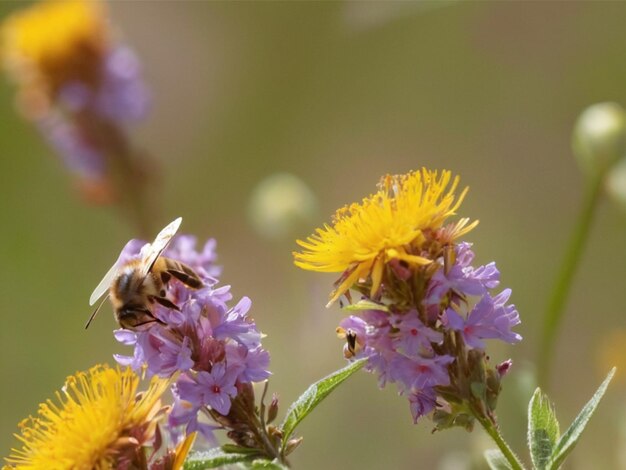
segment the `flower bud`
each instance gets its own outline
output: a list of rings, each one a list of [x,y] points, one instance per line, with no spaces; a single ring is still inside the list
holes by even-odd
[[[502,377],[506,375],[509,371],[512,366],[513,363],[511,359],[509,359],[504,361],[496,366],[496,369],[500,377]]]
[[[278,395],[274,394],[268,408],[267,419],[267,423],[270,423],[274,421],[277,416],[278,412]]]
[[[626,211],[626,158],[623,158],[613,166],[607,176],[605,183],[606,192],[622,209]]]
[[[626,153],[626,113],[622,107],[616,103],[606,102],[592,105],[583,111],[576,122],[573,135],[573,151],[583,171],[588,174],[595,175],[604,173],[620,158]]]
[[[302,437],[297,437],[299,438],[294,438],[289,440],[286,444],[285,449],[285,455],[289,455],[291,453],[302,443],[303,439]]]

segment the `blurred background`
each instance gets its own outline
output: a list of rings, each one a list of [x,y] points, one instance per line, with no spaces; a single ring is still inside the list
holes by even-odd
[[[181,215],[185,219],[181,232],[216,238],[223,283],[231,285],[236,298],[246,295],[253,300],[252,315],[267,337],[263,344],[272,354],[270,390],[279,393],[283,411],[313,381],[344,365],[342,345],[333,332],[342,315],[338,307],[324,309],[335,276],[300,271],[291,263],[296,238],[306,237],[340,206],[370,194],[381,175],[425,167],[452,169],[471,189],[459,214],[482,221],[470,235],[480,264],[495,260],[522,318],[523,342],[511,348],[493,344],[490,353],[493,363],[512,357],[515,367],[505,381],[498,410],[503,434],[525,458],[526,405],[533,390],[532,374],[545,302],[582,198],[583,178],[570,151],[571,129],[581,109],[600,100],[626,104],[626,2],[295,2],[110,2],[112,22],[140,58],[153,96],[153,111],[133,129],[134,144],[147,150],[160,167],[161,181],[154,195],[160,208],[156,228]],[[76,195],[67,172],[33,127],[16,114],[13,104],[15,88],[5,80],[0,83],[0,243],[2,322],[0,333],[0,456],[8,455],[18,423],[61,386],[66,376],[100,362],[113,363],[112,354],[128,352],[112,338],[114,322],[108,305],[87,332],[82,327],[91,312],[87,298],[128,239],[138,235],[113,209],[89,206]],[[362,372],[338,389],[299,429],[306,440],[292,456],[293,468],[433,468],[442,470],[484,468],[480,454],[489,444],[481,428],[470,433],[457,429],[431,435],[432,423],[425,419],[413,426],[406,398],[398,397],[393,386],[379,392],[375,377]],[[626,309],[622,302],[626,269],[626,213],[606,198],[602,203],[568,303],[549,392],[565,429],[613,364],[626,364]],[[626,383],[625,373],[616,379],[568,464],[568,468],[626,468]],[[0,2],[2,18],[28,2]],[[292,217],[287,223],[272,211],[284,201]]]

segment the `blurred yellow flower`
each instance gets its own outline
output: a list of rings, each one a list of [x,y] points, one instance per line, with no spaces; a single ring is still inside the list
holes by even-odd
[[[85,372],[80,372],[68,378],[61,392],[56,393],[56,403],[49,400],[39,406],[38,417],[30,417],[20,423],[20,434],[15,436],[23,443],[22,449],[12,449],[12,455],[6,459],[12,469],[71,469],[80,470],[116,468],[118,461],[128,462],[132,468],[133,460],[140,454],[135,451],[154,436],[156,425],[162,409],[160,399],[170,381],[156,377],[151,380],[147,392],[136,394],[140,378],[130,369],[111,368],[105,365],[98,365]]]
[[[606,374],[606,371],[614,367],[617,367],[614,379],[614,382],[624,384],[626,381],[626,376],[624,372],[626,369],[626,330],[622,329],[617,329],[607,333],[597,348],[596,361],[599,374]]]
[[[343,272],[336,289],[331,293],[330,305],[359,280],[371,277],[370,295],[374,296],[380,287],[385,265],[395,259],[412,268],[432,263],[427,251],[427,236],[439,230],[438,237],[440,242],[448,243],[470,231],[477,225],[477,221],[468,224],[469,219],[462,219],[456,224],[443,227],[445,220],[455,213],[464,198],[468,188],[464,189],[459,196],[455,197],[459,176],[453,178],[450,171],[437,172],[423,169],[403,175],[388,175],[382,178],[377,192],[362,201],[339,209],[334,216],[332,226],[326,224],[305,240],[297,240],[298,244],[305,249],[301,252],[294,252],[295,264],[302,269],[323,272]]]
[[[92,83],[98,79],[103,55],[107,48],[108,32],[104,6],[98,0],[44,0],[9,17],[2,26],[3,60],[7,68],[21,85],[42,85],[48,93],[54,93],[61,85],[73,80]]]

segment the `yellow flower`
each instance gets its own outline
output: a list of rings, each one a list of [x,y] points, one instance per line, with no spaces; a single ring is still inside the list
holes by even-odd
[[[386,264],[394,260],[412,269],[429,264],[434,259],[430,250],[433,239],[437,240],[439,248],[470,231],[477,225],[477,221],[468,225],[469,219],[462,219],[455,224],[444,226],[445,220],[456,212],[469,188],[464,188],[459,197],[454,197],[459,181],[458,176],[453,179],[449,171],[438,172],[423,169],[403,175],[387,176],[382,178],[377,192],[362,201],[339,209],[334,216],[332,226],[325,224],[305,241],[297,240],[298,244],[305,249],[301,252],[294,252],[295,264],[302,269],[323,272],[343,272],[336,289],[331,293],[330,305],[357,282],[371,280],[370,295],[374,296],[380,289]]]
[[[111,368],[105,365],[98,365],[85,372],[80,372],[68,378],[61,392],[56,392],[56,403],[49,400],[39,406],[38,416],[29,418],[20,423],[20,434],[15,436],[23,443],[22,449],[12,449],[12,454],[6,460],[12,468],[48,470],[63,469],[83,470],[116,468],[116,463],[123,461],[132,464],[142,453],[137,450],[154,436],[157,420],[162,413],[160,398],[169,385],[169,380],[153,377],[146,392],[136,394],[140,378],[130,369]]]
[[[103,56],[107,47],[108,31],[103,4],[96,0],[44,0],[9,17],[2,26],[3,57],[5,65],[19,83],[26,86],[33,85],[43,87],[47,95],[56,92],[58,88],[69,81],[76,80],[92,84],[97,83]]]

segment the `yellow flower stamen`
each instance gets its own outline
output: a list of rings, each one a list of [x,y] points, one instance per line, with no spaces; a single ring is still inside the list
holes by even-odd
[[[387,176],[382,178],[378,191],[361,202],[352,204],[340,209],[335,213],[332,226],[326,224],[305,240],[296,240],[304,251],[294,253],[295,265],[303,269],[321,272],[340,272],[345,273],[331,297],[329,305],[361,279],[371,278],[370,294],[375,296],[381,285],[385,265],[394,259],[414,268],[433,262],[421,251],[426,240],[425,234],[439,231],[450,242],[474,228],[478,222],[469,223],[469,219],[462,219],[453,226],[443,226],[446,219],[455,214],[468,191],[466,187],[457,198],[455,194],[459,183],[459,177],[453,177],[450,171],[439,172],[423,169],[403,175]]]
[[[159,399],[169,385],[169,381],[154,376],[147,391],[138,395],[137,390],[140,379],[131,369],[115,369],[101,365],[69,377],[61,392],[56,392],[56,402],[49,400],[39,406],[38,417],[31,417],[20,423],[20,434],[15,436],[23,443],[22,449],[12,449],[12,455],[5,459],[14,469],[73,469],[82,470],[115,468],[115,456],[118,450],[128,445],[138,445],[141,435],[149,436],[154,432],[155,420],[161,408]]]

